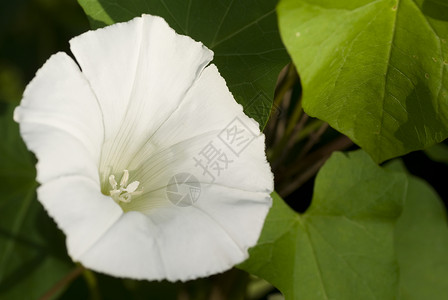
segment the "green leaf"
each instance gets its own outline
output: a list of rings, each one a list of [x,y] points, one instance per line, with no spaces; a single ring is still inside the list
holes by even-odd
[[[41,296],[66,274],[72,267],[65,253],[62,236],[36,199],[35,190],[37,186],[35,179],[34,159],[27,150],[20,137],[17,124],[12,121],[12,105],[0,104],[0,131],[3,137],[0,146],[0,188],[1,192],[0,203],[0,299],[37,299]]]
[[[446,164],[448,164],[448,145],[441,143],[433,146],[429,148],[424,150],[425,154],[431,159],[434,161],[439,162]]]
[[[269,214],[257,245],[250,250],[250,258],[239,267],[269,281],[283,293],[287,299],[397,299],[398,273],[394,249],[394,225],[401,211],[402,201],[406,194],[406,176],[381,169],[362,151],[348,153],[348,155],[335,152],[321,169],[316,179],[312,204],[305,214],[300,215],[290,209],[277,194],[273,194],[274,204]]]
[[[92,28],[96,28],[122,21],[127,21],[144,13],[162,16],[178,33],[190,36],[194,39],[202,42],[215,52],[214,62],[227,83],[236,100],[245,108],[246,113],[258,121],[262,129],[269,116],[273,99],[274,89],[279,71],[289,60],[278,33],[275,11],[276,0],[257,1],[253,0],[241,1],[228,0],[224,1],[193,0],[187,1],[182,0],[168,1],[158,0],[154,1],[144,0],[78,0],[91,21]]]
[[[435,144],[448,137],[448,43],[448,6],[444,0],[339,0],[282,0],[278,6],[279,24],[282,38],[299,72],[303,86],[303,107],[308,114],[326,121],[333,127],[348,136],[365,150],[378,162]]]
[[[448,227],[446,210],[440,198],[430,186],[421,179],[408,175],[408,184],[405,203],[402,214],[397,222],[395,232],[395,242],[400,272],[400,300],[418,300],[422,299],[441,300],[446,299],[448,292]],[[402,166],[398,170],[404,171]]]

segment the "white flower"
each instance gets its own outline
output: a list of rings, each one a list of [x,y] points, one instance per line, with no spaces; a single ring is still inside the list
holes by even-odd
[[[247,249],[256,243],[271,202],[270,194],[273,188],[273,178],[264,153],[264,137],[255,121],[245,115],[228,90],[224,81],[211,61],[213,53],[200,43],[175,33],[162,18],[145,15],[127,22],[85,33],[70,41],[71,49],[80,67],[65,53],[57,53],[46,62],[26,89],[21,103],[14,113],[27,147],[37,155],[38,199],[67,236],[67,248],[72,259],[91,269],[116,276],[153,280],[187,280],[223,271],[248,258]],[[188,194],[188,205],[183,202],[182,193]],[[246,136],[235,138],[244,128]],[[214,163],[204,159],[214,154]]]

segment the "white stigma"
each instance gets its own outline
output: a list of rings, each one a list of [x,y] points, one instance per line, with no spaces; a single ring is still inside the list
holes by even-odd
[[[114,201],[118,203],[121,202],[128,203],[132,200],[132,196],[138,195],[142,193],[142,190],[137,191],[138,186],[140,185],[140,181],[134,181],[128,184],[129,176],[129,171],[124,169],[120,183],[119,187],[114,175],[109,175],[109,182],[112,188],[110,191],[110,195]]]

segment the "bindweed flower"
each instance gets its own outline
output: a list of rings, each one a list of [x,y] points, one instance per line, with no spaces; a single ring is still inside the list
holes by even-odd
[[[65,234],[69,256],[88,268],[115,276],[152,280],[187,280],[223,271],[248,258],[248,248],[256,243],[271,202],[270,194],[273,188],[273,177],[264,152],[264,135],[259,131],[258,124],[244,114],[241,106],[236,103],[215,66],[210,63],[214,54],[200,43],[174,32],[162,18],[144,15],[130,21],[87,32],[71,40],[70,45],[77,63],[64,53],[57,53],[46,62],[26,89],[20,105],[15,112],[15,119],[20,125],[21,134],[27,146],[37,156],[38,199]]]

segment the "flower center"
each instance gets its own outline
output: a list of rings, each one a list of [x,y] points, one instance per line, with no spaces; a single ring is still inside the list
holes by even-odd
[[[109,175],[109,182],[112,188],[110,191],[110,195],[115,202],[118,203],[122,202],[127,203],[131,202],[133,196],[141,194],[143,190],[137,190],[140,184],[140,181],[134,181],[128,184],[129,178],[129,171],[124,169],[119,187],[114,175]]]

